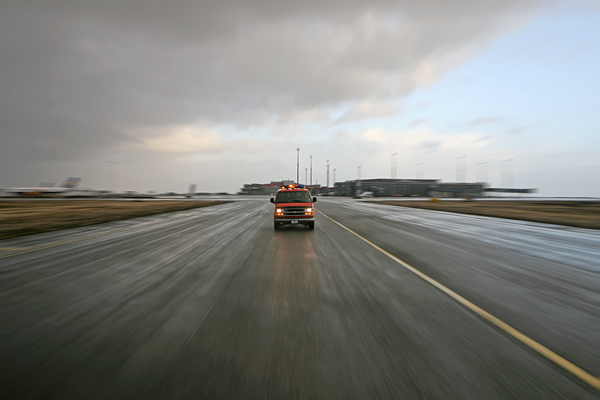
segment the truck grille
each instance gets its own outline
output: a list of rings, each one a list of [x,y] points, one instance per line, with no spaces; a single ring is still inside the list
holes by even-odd
[[[285,217],[286,216],[303,216],[305,215],[305,211],[307,207],[284,207],[282,209]]]

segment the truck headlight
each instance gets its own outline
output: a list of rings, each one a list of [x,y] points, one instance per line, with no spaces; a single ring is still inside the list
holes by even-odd
[[[304,211],[309,212],[313,212],[313,209],[311,208],[306,208],[306,210]]]
[[[283,210],[279,208],[275,210],[277,214],[278,213],[281,213],[282,211]]]

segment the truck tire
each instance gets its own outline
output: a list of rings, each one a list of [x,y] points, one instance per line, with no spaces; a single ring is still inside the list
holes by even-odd
[[[308,226],[310,230],[314,230],[315,224],[314,226],[314,222],[310,222]]]
[[[278,222],[274,222],[274,230],[277,230],[275,231],[279,230],[280,226]]]

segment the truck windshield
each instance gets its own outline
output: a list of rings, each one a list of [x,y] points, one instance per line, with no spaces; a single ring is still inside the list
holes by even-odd
[[[307,191],[282,191],[277,194],[275,202],[278,203],[294,203],[298,202],[305,203],[311,203],[310,193]]]

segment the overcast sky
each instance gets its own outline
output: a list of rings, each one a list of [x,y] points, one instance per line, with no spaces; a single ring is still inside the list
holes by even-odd
[[[142,191],[184,191],[194,182],[200,191],[237,192],[244,183],[289,179],[296,177],[296,148],[300,148],[300,183],[313,155],[313,181],[326,184],[326,160],[330,160],[330,184],[336,169],[336,181],[355,179],[360,164],[362,178],[389,178],[396,164],[398,178],[420,177],[450,181],[462,180],[487,182],[492,186],[535,187],[545,196],[600,196],[600,2],[593,0],[395,0],[213,1],[175,0],[60,0],[28,1],[3,1],[0,16],[0,187],[37,185],[41,182],[62,182],[68,175],[81,177],[83,187]]]

